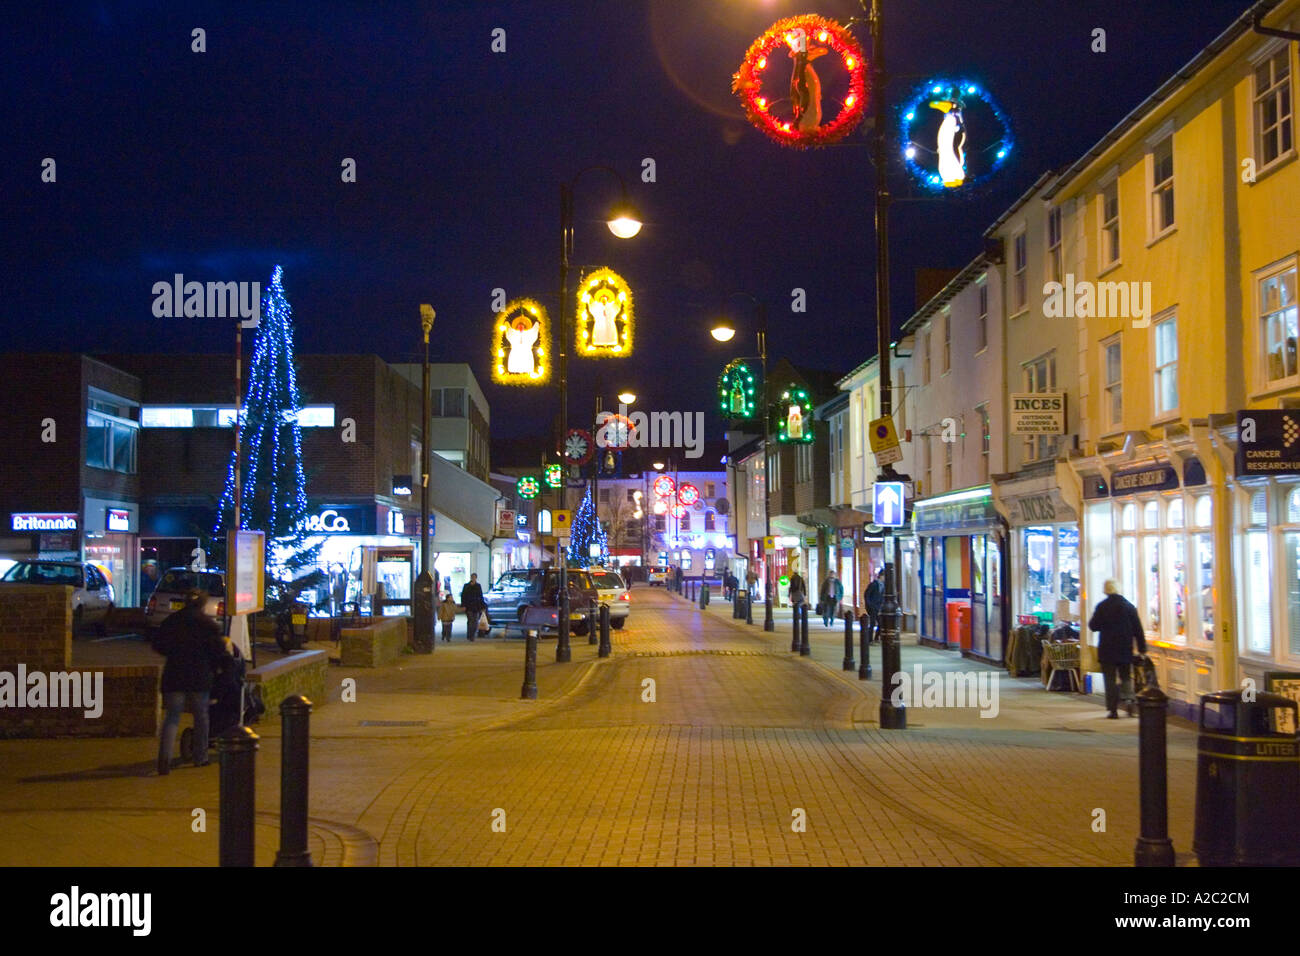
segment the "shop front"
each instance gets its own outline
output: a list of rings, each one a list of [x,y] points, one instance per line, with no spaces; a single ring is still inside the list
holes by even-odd
[[[1083,605],[1080,610],[1094,668],[1096,635],[1086,630],[1086,617],[1102,598],[1104,581],[1114,578],[1122,595],[1134,604],[1143,623],[1147,645],[1165,692],[1181,706],[1174,708],[1186,717],[1199,695],[1214,690],[1217,606],[1214,490],[1207,484],[1205,470],[1199,458],[1167,449],[1165,454],[1111,467],[1108,481],[1104,473],[1083,472]],[[1242,582],[1247,598],[1257,590],[1252,583],[1253,570]],[[1247,534],[1244,558],[1249,566],[1251,559]]]
[[[80,517],[76,512],[14,512],[9,514],[6,526],[7,534],[0,536],[0,576],[19,561],[42,559],[47,560],[78,561],[82,558],[81,546]]]
[[[920,618],[918,624],[918,640],[925,645],[962,650],[962,655],[1000,664],[1004,656],[1008,625],[1005,603],[1006,587],[1005,553],[1007,540],[1004,524],[994,505],[990,486],[985,486],[916,502],[913,514],[913,530],[917,539],[920,582]]]
[[[1044,623],[1052,626],[1068,624],[1078,629],[1086,622],[1081,603],[1078,503],[1071,483],[1059,484],[1055,472],[1055,462],[1049,467],[996,480],[994,486],[994,501],[1009,527],[1010,552],[1009,561],[1010,605],[1014,625]]]
[[[133,607],[139,603],[139,509],[136,503],[92,497],[88,495],[84,498],[83,537],[84,559],[100,568],[113,586],[115,605],[122,607]]]

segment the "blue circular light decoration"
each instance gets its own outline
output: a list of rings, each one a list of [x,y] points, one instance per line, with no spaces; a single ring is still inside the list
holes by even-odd
[[[917,88],[904,102],[899,111],[903,162],[920,185],[929,190],[940,193],[966,192],[990,179],[1014,155],[1014,142],[1009,120],[983,85],[966,79],[934,78]]]

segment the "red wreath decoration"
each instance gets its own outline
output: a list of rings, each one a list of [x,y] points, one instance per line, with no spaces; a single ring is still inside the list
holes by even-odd
[[[858,125],[864,114],[866,95],[865,58],[861,47],[851,33],[836,21],[813,14],[782,18],[752,43],[733,80],[732,89],[740,98],[750,122],[778,144],[801,149],[832,144],[844,138]],[[781,98],[764,92],[762,75],[769,68],[772,53],[788,43],[787,36],[801,28],[806,32],[810,49],[814,46],[837,54],[849,74],[849,89],[838,115],[830,122],[808,130],[798,130],[794,120],[778,120],[769,113],[773,100]]]

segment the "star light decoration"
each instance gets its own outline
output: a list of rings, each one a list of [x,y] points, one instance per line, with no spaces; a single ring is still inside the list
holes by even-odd
[[[594,442],[591,434],[587,430],[579,428],[571,429],[566,437],[563,449],[563,457],[572,464],[584,465],[591,461],[595,451]]]
[[[576,347],[578,354],[591,358],[628,356],[631,352],[633,343],[633,303],[631,290],[623,278],[608,268],[601,268],[588,275],[581,284],[577,292]]]
[[[811,443],[814,439],[812,413],[812,403],[807,391],[792,384],[782,392],[776,408],[778,414],[776,431],[778,443]]]
[[[904,164],[921,186],[934,192],[968,191],[990,179],[1009,159],[1015,146],[1009,119],[981,84],[968,79],[932,78],[916,88],[899,109],[899,122]]]
[[[833,20],[810,14],[781,19],[753,42],[733,80],[732,89],[740,98],[749,121],[767,136],[781,145],[799,149],[832,144],[846,137],[863,119],[866,96],[866,75],[864,54],[858,42],[846,28]],[[779,93],[765,89],[763,76],[779,62],[794,62],[794,52],[802,43],[812,50],[830,51],[848,73],[848,88],[835,119],[811,128],[802,128],[794,117],[783,119],[772,115],[772,107],[783,99],[790,99],[788,87]],[[819,61],[815,55],[806,61],[809,67],[833,59],[830,55]],[[783,56],[781,51],[791,51],[791,57]]]
[[[549,355],[551,346],[549,320],[545,309],[535,300],[524,298],[511,301],[495,316],[492,356],[492,380],[498,384],[509,385],[543,385],[549,381],[550,373]]]
[[[540,491],[540,484],[538,480],[535,476],[529,475],[520,478],[517,482],[516,489],[519,496],[524,499],[529,500],[536,498]]]
[[[733,419],[752,419],[758,410],[755,398],[755,376],[744,360],[736,359],[725,365],[718,382],[718,388],[720,407],[724,416]]]

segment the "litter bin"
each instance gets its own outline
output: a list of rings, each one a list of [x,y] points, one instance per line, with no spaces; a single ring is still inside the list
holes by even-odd
[[[949,647],[961,645],[961,612],[965,602],[958,600],[949,600],[946,605],[947,628],[946,641]]]
[[[962,650],[970,650],[972,646],[972,609],[969,605],[963,604],[958,609],[958,625],[960,646]]]
[[[1202,866],[1300,866],[1300,818],[1295,809],[1300,800],[1300,733],[1275,729],[1289,716],[1291,729],[1297,727],[1297,702],[1278,694],[1256,693],[1253,700],[1243,700],[1243,690],[1233,690],[1202,695],[1200,707],[1194,849]],[[1214,728],[1207,726],[1207,706],[1215,708],[1219,717]]]

